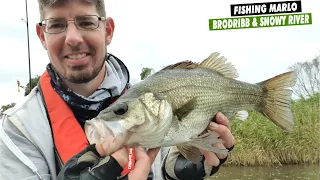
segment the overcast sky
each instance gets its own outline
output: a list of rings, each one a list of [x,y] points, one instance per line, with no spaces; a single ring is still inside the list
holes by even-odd
[[[142,67],[150,67],[158,70],[164,66],[184,60],[191,60],[199,62],[208,56],[211,52],[216,51],[227,57],[230,62],[234,64],[240,74],[238,79],[252,83],[261,81],[287,71],[289,66],[295,63],[310,60],[320,52],[320,13],[318,9],[320,5],[319,0],[302,0],[302,11],[306,13],[312,13],[313,19],[313,25],[268,28],[220,31],[208,31],[208,18],[223,18],[230,17],[230,4],[238,3],[265,2],[264,1],[230,0],[221,1],[205,0],[125,0],[106,0],[107,14],[115,19],[115,31],[114,38],[108,49],[112,53],[124,61],[131,72],[131,79],[133,83],[139,80]],[[20,19],[25,17],[25,0],[17,1],[3,1],[0,10],[0,45],[2,56],[0,62],[0,105],[16,102],[23,97],[24,92],[17,92],[17,79],[25,86],[28,82],[28,59],[26,23]],[[39,20],[37,0],[28,0],[29,23],[32,76],[41,75],[49,61],[46,52],[42,47],[36,34],[35,25]]]

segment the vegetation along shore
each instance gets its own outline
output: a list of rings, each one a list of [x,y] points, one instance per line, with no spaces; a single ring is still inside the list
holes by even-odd
[[[293,133],[287,133],[278,128],[264,117],[256,112],[250,111],[248,119],[244,122],[237,120],[232,120],[231,123],[233,133],[236,139],[236,145],[225,165],[227,166],[240,165],[246,166],[249,165],[273,165],[296,164],[312,164],[320,162],[320,129],[319,110],[320,92],[307,99],[300,99],[291,103],[291,107],[295,118],[295,125]]]

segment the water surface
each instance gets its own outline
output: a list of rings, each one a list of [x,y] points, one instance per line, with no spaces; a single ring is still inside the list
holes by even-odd
[[[285,166],[273,167],[264,167],[258,166],[260,167],[222,167],[216,176],[209,180],[320,180],[320,165],[283,165]]]

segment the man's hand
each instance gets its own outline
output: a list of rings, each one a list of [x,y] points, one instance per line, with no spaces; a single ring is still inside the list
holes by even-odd
[[[226,148],[230,150],[234,147],[235,139],[231,132],[231,128],[229,120],[221,113],[219,111],[216,115],[216,117],[215,122],[211,122],[208,127],[209,130],[214,131],[220,135],[220,138],[225,142],[222,144],[218,144],[212,145],[215,147],[222,148],[220,149],[224,149]],[[227,155],[217,154],[203,150],[200,149],[201,153],[204,155],[205,159],[206,165],[210,167],[210,166],[217,167],[224,163],[227,157]],[[215,169],[214,172],[211,172],[210,175],[214,174],[219,169]]]
[[[155,149],[150,149],[146,152],[140,147],[135,147],[134,149],[136,161],[134,170],[125,176],[121,178],[121,173],[127,164],[128,162],[128,150],[124,147],[109,156],[103,157],[104,153],[100,150],[101,145],[96,145],[94,144],[89,146],[79,153],[71,158],[65,165],[60,172],[57,178],[58,180],[81,179],[87,179],[91,180],[106,179],[104,180],[113,179],[134,180],[147,179],[149,173],[153,162],[156,156],[159,151],[159,148]]]
[[[141,147],[136,147],[134,150],[136,160],[134,170],[128,174],[128,179],[131,180],[145,180],[147,179],[150,172],[151,167],[156,157],[158,152],[159,152],[160,148],[153,149],[149,149],[146,153]]]
[[[170,148],[165,158],[165,162],[162,168],[163,176],[166,180],[173,179],[180,179],[189,180],[198,179],[202,179],[206,176],[211,176],[218,171],[220,167],[227,159],[227,155],[217,154],[199,149],[203,155],[201,158],[201,165],[199,166],[191,161],[184,158],[181,154],[179,150],[175,146]],[[234,137],[231,132],[231,127],[229,121],[223,114],[219,112],[216,115],[215,119],[210,124],[207,129],[208,130],[214,131],[219,134],[224,143],[222,144],[217,144],[211,145],[219,148],[231,150],[234,146],[235,141]]]

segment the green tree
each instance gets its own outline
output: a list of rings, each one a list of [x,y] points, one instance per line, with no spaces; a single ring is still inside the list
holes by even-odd
[[[153,73],[154,70],[152,68],[144,67],[143,66],[142,71],[140,74],[141,80],[143,80]]]
[[[12,104],[3,105],[1,108],[0,113],[0,117],[2,113],[8,109],[15,106],[16,103],[10,103]]]
[[[20,91],[19,87],[20,88],[22,88],[26,91],[25,92],[24,96],[27,96],[30,92],[30,84],[29,82],[26,86],[20,85],[20,81],[17,81],[18,85],[18,90]],[[2,114],[2,113],[8,109],[16,105],[16,103],[10,103],[12,104],[3,105],[0,110],[0,118]],[[40,76],[36,75],[35,77],[31,79],[31,86],[33,89],[36,85],[37,87],[37,84],[40,78]]]
[[[25,91],[24,97],[25,96],[27,96],[30,92],[30,83],[29,83],[25,86],[20,85],[20,83],[18,80],[18,84],[19,88],[23,88]],[[35,76],[35,77],[31,79],[31,86],[32,90],[36,85],[37,87],[38,82],[40,78],[40,76],[36,75]]]

